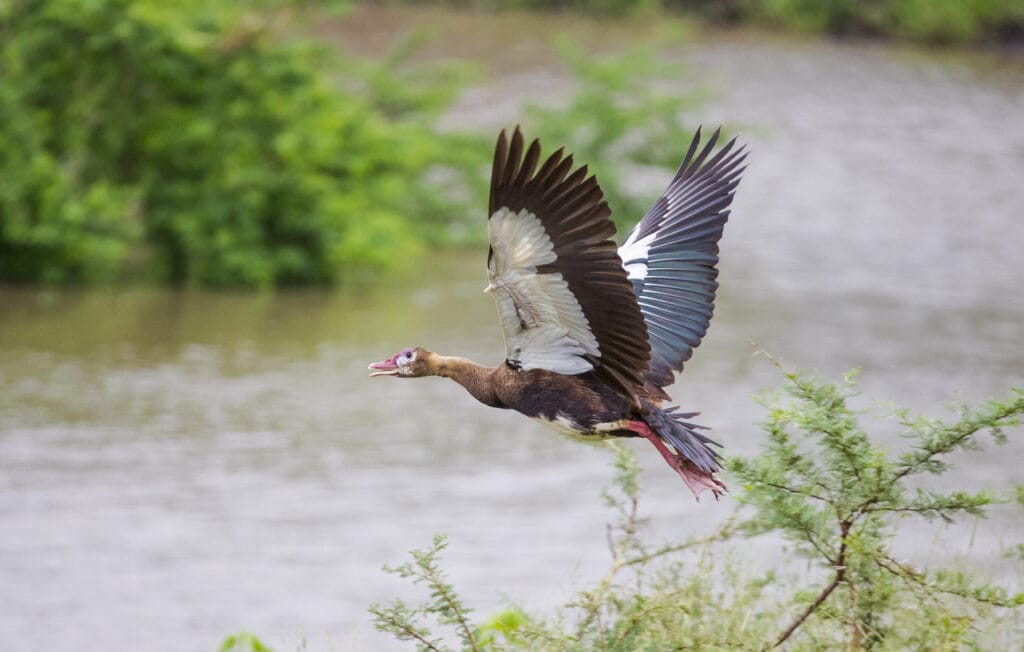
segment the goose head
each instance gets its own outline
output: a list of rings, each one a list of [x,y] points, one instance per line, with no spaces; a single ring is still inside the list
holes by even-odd
[[[406,348],[389,358],[370,364],[368,368],[372,371],[370,377],[377,376],[418,377],[433,375],[432,358],[432,353],[420,347]]]

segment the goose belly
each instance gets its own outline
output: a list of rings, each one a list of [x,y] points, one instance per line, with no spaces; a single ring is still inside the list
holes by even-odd
[[[558,413],[552,418],[545,416],[535,416],[531,419],[563,435],[571,438],[592,441],[598,439],[605,439],[611,437],[614,431],[628,429],[628,419],[599,423],[588,426],[582,425],[566,414]]]

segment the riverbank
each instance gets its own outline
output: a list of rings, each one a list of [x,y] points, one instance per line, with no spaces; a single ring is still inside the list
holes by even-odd
[[[495,0],[452,0],[437,2],[410,0],[404,4],[417,5],[430,4],[490,11],[516,9],[619,17],[658,14],[696,18],[712,25],[753,27],[787,32],[820,34],[838,37],[872,38],[935,45],[967,44],[977,46],[1020,45],[1024,40],[1024,3],[1019,0],[1000,2],[993,0],[876,0],[872,2],[777,0],[733,0],[725,2],[710,0],[516,0],[499,2]]]

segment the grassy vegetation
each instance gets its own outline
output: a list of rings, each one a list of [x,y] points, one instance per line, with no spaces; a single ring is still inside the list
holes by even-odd
[[[872,439],[847,401],[856,393],[853,373],[836,384],[783,370],[787,383],[782,390],[763,399],[768,415],[763,425],[767,439],[762,453],[751,459],[733,458],[727,464],[743,508],[716,530],[702,537],[653,546],[643,538],[636,461],[623,449],[617,458],[617,479],[606,497],[617,515],[610,541],[612,559],[608,574],[554,614],[538,614],[515,608],[478,622],[446,578],[439,560],[447,542],[439,536],[428,549],[413,552],[411,561],[386,570],[425,586],[430,597],[418,606],[398,602],[370,607],[377,627],[420,650],[469,650],[626,651],[675,649],[714,650],[917,650],[1018,649],[1024,642],[1020,625],[1024,593],[1010,594],[1001,586],[959,570],[927,567],[892,552],[904,521],[951,523],[964,518],[984,518],[992,505],[1020,501],[1022,490],[960,490],[951,476],[951,455],[980,448],[986,433],[998,444],[1005,441],[1004,429],[1020,425],[1024,416],[1024,390],[1012,390],[1007,397],[973,406],[957,404],[951,421],[915,417],[900,409],[885,416],[899,423],[908,448],[896,453]],[[777,546],[784,540],[787,554],[805,559],[812,572],[799,573],[796,566],[756,569],[749,558],[742,564],[728,552],[731,542],[764,550]],[[944,476],[948,490],[921,489],[923,476]]]

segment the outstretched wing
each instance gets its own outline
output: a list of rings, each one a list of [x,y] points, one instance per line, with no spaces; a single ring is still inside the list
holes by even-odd
[[[728,209],[741,176],[746,155],[743,147],[735,147],[735,139],[731,140],[714,155],[710,157],[721,132],[717,129],[698,154],[702,134],[699,128],[681,165],[665,192],[637,225],[619,251],[647,325],[651,349],[651,363],[646,378],[648,391],[656,398],[668,398],[661,389],[674,381],[674,371],[681,371],[706,332],[713,312],[717,281],[718,244],[729,214]]]
[[[637,393],[643,385],[650,357],[645,324],[633,290],[611,238],[615,231],[601,188],[585,166],[572,172],[573,160],[560,149],[539,166],[541,148],[535,139],[524,153],[524,139],[517,126],[509,142],[504,129],[498,137],[492,173],[489,226],[488,289],[495,293],[506,346],[507,360],[512,367],[526,370],[539,368],[570,375],[591,371],[638,402]]]

